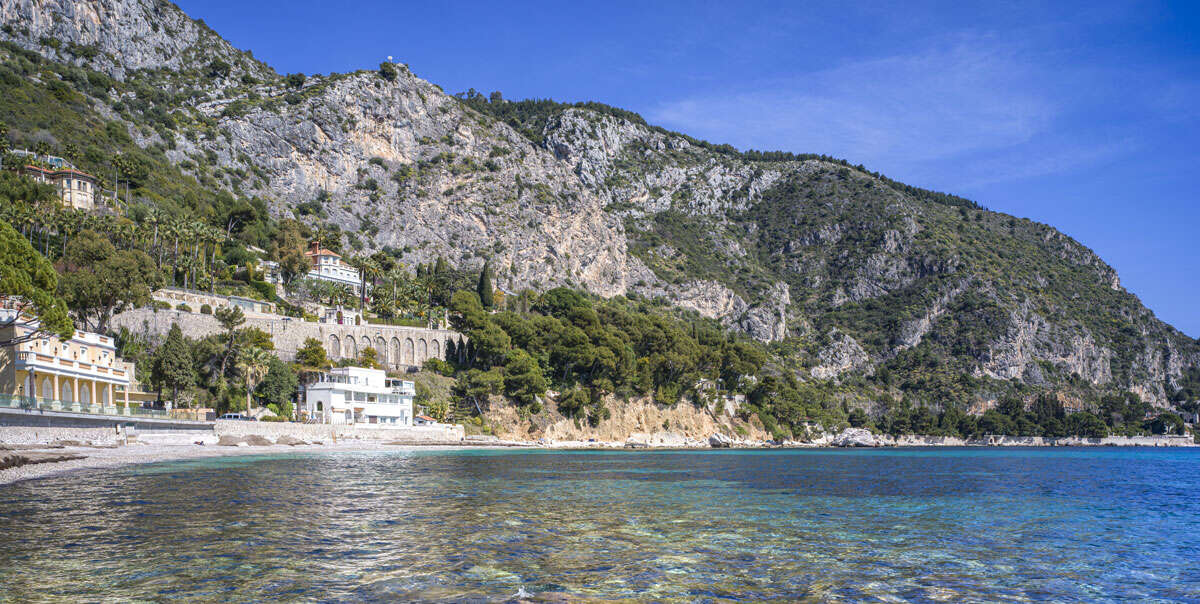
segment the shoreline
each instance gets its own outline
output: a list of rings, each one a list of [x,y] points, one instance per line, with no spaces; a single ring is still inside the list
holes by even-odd
[[[563,451],[601,450],[608,451],[696,451],[743,450],[884,449],[958,447],[981,448],[998,448],[1015,447],[1040,448],[1105,447],[1186,448],[1198,446],[1189,442],[1148,444],[1144,443],[1082,442],[1033,444],[1021,442],[934,442],[912,439],[882,443],[874,446],[841,446],[828,443],[788,443],[783,445],[763,443],[732,443],[725,447],[652,445],[630,446],[626,443],[608,442],[565,441],[546,443],[512,441],[480,442],[408,442],[354,439],[328,443],[240,445],[236,446],[219,445],[211,441],[201,445],[190,442],[153,442],[123,445],[51,444],[22,446],[13,450],[0,452],[65,455],[72,457],[63,461],[37,462],[0,469],[0,486],[75,472],[149,464],[221,457],[240,457],[303,452],[324,453],[337,452],[429,450],[529,449]]]

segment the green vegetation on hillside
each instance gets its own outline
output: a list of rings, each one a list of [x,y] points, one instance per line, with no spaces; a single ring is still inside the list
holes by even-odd
[[[728,144],[716,144],[650,124],[640,114],[594,101],[563,103],[548,99],[505,100],[500,92],[493,92],[487,97],[471,89],[455,95],[466,106],[508,124],[535,144],[543,144],[546,130],[565,110],[580,109],[626,121],[664,135],[685,140],[693,146],[719,155],[755,162],[795,162],[815,160],[855,169],[881,179],[914,198],[955,207],[980,208],[975,202],[953,195],[928,190],[893,181],[878,173],[870,172],[862,165],[854,166],[846,160],[819,154],[751,150],[741,151]]]

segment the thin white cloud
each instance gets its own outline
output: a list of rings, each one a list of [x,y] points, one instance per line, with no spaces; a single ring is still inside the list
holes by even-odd
[[[1005,152],[967,162],[958,162],[955,178],[957,190],[969,196],[973,191],[991,185],[1065,173],[1110,161],[1127,154],[1138,151],[1139,144],[1133,138],[1119,141],[1091,144],[1064,143],[1060,145],[1048,145],[1035,151],[1022,149],[1018,152]],[[917,175],[930,181],[934,175]]]
[[[784,80],[763,83],[750,90],[684,99],[664,104],[649,113],[652,121],[743,147],[776,148],[841,155],[855,162],[902,158],[916,162],[942,159],[970,152],[1022,144],[1047,128],[1058,110],[1054,102],[1036,91],[1035,75],[1011,52],[976,44],[962,43],[917,54],[846,64]]]
[[[993,43],[989,38],[958,38],[952,44],[918,53],[846,64],[725,94],[699,96],[662,104],[648,115],[653,122],[741,148],[780,149],[834,155],[898,177],[918,177],[931,167],[944,174],[947,161],[985,160],[980,166],[971,166],[955,185],[977,185],[1067,166],[1066,153],[1063,161],[1034,161],[1023,148],[1050,130],[1064,108],[1045,87],[1048,74],[1015,48]],[[1086,149],[1071,151],[1074,159],[1103,156]],[[1008,172],[990,171],[989,166],[1005,166]]]

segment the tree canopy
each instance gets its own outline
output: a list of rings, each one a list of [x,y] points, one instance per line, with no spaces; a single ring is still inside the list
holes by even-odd
[[[8,223],[0,221],[0,296],[4,296],[19,311],[9,318],[0,320],[0,328],[20,325],[34,329],[32,333],[0,339],[0,346],[6,346],[26,341],[43,333],[52,334],[64,339],[72,337],[74,326],[69,316],[66,302],[57,294],[58,276],[51,263],[40,254]]]
[[[149,304],[152,291],[161,284],[161,276],[150,257],[139,250],[118,250],[107,238],[94,231],[84,230],[67,244],[61,264],[61,278],[60,289],[70,308],[83,323],[94,331],[103,332],[113,314],[130,306]]]

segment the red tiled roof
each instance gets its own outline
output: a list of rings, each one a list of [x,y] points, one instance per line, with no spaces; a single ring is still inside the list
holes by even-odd
[[[84,177],[91,179],[95,179],[95,177],[89,174],[73,169],[56,170],[55,174],[71,174]]]
[[[433,418],[429,416],[423,415],[418,415],[417,414],[416,419],[426,420],[427,421],[435,422],[437,421]]]
[[[331,256],[341,258],[341,256],[334,252],[327,249],[322,248],[315,251],[310,251],[306,252],[306,255],[311,256]]]
[[[48,176],[75,175],[85,177],[94,180],[96,178],[89,174],[70,168],[59,170],[53,170],[31,165],[25,165],[22,170],[31,171],[36,171]]]

